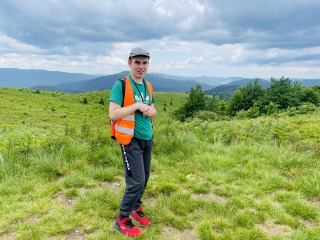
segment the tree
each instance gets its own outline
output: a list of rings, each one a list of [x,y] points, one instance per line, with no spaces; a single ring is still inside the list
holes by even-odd
[[[301,96],[301,102],[308,102],[312,103],[317,106],[319,106],[320,104],[320,92],[317,91],[315,87],[307,87],[303,88]]]
[[[174,114],[178,120],[183,121],[184,121],[188,118],[191,117],[197,112],[201,110],[204,110],[206,106],[206,98],[205,94],[202,90],[202,89],[201,85],[196,85],[196,88],[192,87],[191,88],[187,102],[184,105],[174,112]]]
[[[245,97],[246,95],[245,104],[245,110],[249,109],[255,105],[256,104],[257,108],[260,104],[261,100],[263,97],[265,93],[265,90],[262,85],[258,84],[258,79],[255,79],[254,83],[253,84],[250,82],[248,83],[245,89]]]
[[[192,113],[192,114],[197,111],[202,110],[205,108],[206,97],[204,91],[203,93],[201,85],[196,85],[196,86],[195,90],[192,86],[189,95],[189,99],[187,103],[188,107],[192,109],[190,109]]]
[[[302,86],[300,82],[291,83],[293,82],[288,78],[283,77],[278,80],[272,78],[270,87],[267,90],[266,98],[269,102],[273,101],[272,102],[278,105],[279,109],[286,109],[289,107],[297,107],[300,105],[300,101],[302,90]]]
[[[218,96],[216,94],[212,94],[212,98],[209,101],[206,107],[206,110],[215,112],[217,108],[218,102]]]
[[[216,110],[217,114],[218,114],[222,116],[226,116],[227,115],[229,111],[229,107],[228,103],[223,100],[222,100],[218,102]]]
[[[231,116],[235,116],[236,115],[238,111],[245,110],[245,102],[246,96],[245,87],[241,87],[237,89],[237,90],[232,96],[229,102],[229,112]]]
[[[235,116],[236,115],[238,111],[244,110],[245,111],[251,108],[255,105],[258,108],[261,104],[261,100],[263,97],[265,93],[265,89],[259,84],[258,83],[258,79],[255,79],[254,83],[250,82],[244,87],[242,87],[238,88],[236,92],[234,93],[229,102],[229,108],[230,112],[229,112],[231,116]]]

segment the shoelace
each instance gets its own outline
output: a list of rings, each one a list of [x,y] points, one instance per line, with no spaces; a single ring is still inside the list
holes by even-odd
[[[133,226],[134,228],[134,225],[131,220],[132,219],[126,218],[124,221],[124,225],[128,227],[130,230]]]

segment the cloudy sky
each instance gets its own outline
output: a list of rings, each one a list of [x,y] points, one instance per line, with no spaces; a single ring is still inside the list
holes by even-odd
[[[159,0],[0,0],[0,68],[40,69],[97,74],[113,74],[128,69],[127,58],[132,47],[141,46],[151,53],[149,72],[186,76],[215,76],[228,77],[233,76],[271,78],[287,77],[292,78],[320,78],[320,0]]]

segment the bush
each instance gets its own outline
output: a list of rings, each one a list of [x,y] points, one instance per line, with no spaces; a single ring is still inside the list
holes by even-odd
[[[278,111],[278,105],[272,102],[272,101],[267,105],[265,107],[265,111],[267,114],[268,115],[276,114]]]
[[[184,122],[187,118],[192,117],[193,117],[196,112],[197,114],[197,112],[205,109],[206,97],[203,91],[202,90],[201,85],[197,85],[196,88],[192,87],[189,94],[188,101],[184,103],[181,107],[174,112],[174,115],[176,119],[182,122]]]
[[[214,112],[210,111],[208,111],[202,110],[204,111],[200,111],[195,114],[194,117],[204,121],[212,120],[216,121],[221,120],[218,114]]]
[[[259,107],[255,106],[252,107],[246,111],[242,110],[238,111],[235,117],[237,119],[254,118],[256,118],[261,115],[260,114]]]
[[[250,118],[257,118],[260,114],[259,107],[255,106],[251,107],[251,108],[247,110],[247,116]]]
[[[290,117],[297,115],[299,113],[297,109],[294,107],[291,107],[287,108],[287,110],[288,116],[292,116]]]
[[[99,104],[104,105],[105,103],[103,98],[101,96],[100,102],[99,100]]]
[[[247,113],[247,111],[241,110],[237,112],[235,118],[238,119],[244,119],[248,118]]]
[[[299,108],[299,112],[300,114],[304,114],[315,111],[317,109],[316,105],[310,102],[306,102],[302,104]]]

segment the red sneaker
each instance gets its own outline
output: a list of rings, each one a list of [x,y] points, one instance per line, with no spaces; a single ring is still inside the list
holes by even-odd
[[[128,216],[132,219],[136,220],[141,227],[146,227],[150,225],[151,223],[151,221],[147,218],[144,216],[143,210],[142,212],[142,208],[141,206],[136,210],[132,211],[130,215]]]
[[[120,222],[120,217],[119,214],[116,221],[114,224],[114,228],[120,232],[122,234],[131,237],[135,237],[140,235],[141,234],[141,230],[140,230],[136,227],[135,227],[130,218],[125,218],[121,221]]]

